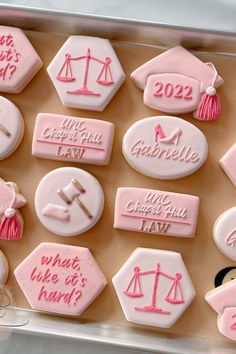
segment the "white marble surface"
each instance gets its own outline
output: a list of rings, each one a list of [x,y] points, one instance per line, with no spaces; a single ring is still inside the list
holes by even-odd
[[[134,0],[67,0],[63,1],[53,0],[6,0],[0,2],[0,4],[12,4],[51,9],[91,14],[138,19],[157,22],[187,26],[194,26],[204,28],[234,32],[236,28],[235,14],[236,0]],[[55,353],[60,354],[68,354],[77,353],[82,354],[95,353],[107,354],[112,352],[113,354],[124,353],[124,351],[118,348],[114,350],[107,346],[97,345],[87,345],[84,343],[78,343],[71,340],[62,340],[55,337],[51,338],[27,335],[22,335],[14,333],[9,336],[0,336],[0,354],[29,354],[27,353],[36,354],[42,353],[49,354]],[[128,351],[129,354],[135,354],[131,351]]]

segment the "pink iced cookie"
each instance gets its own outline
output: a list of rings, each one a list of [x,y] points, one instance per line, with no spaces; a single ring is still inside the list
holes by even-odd
[[[127,161],[134,169],[143,174],[152,177],[160,179],[167,179],[167,180],[180,178],[191,174],[201,167],[207,158],[208,150],[208,145],[205,137],[201,131],[189,122],[179,118],[168,116],[157,116],[155,117],[149,117],[136,122],[130,127],[124,136],[123,141],[123,153]]]
[[[236,341],[236,295],[235,297],[236,291],[236,279],[228,282],[210,291],[205,295],[205,299],[210,306],[217,312],[218,316],[217,321],[217,325],[219,330],[223,335],[232,340]]]
[[[12,102],[5,98],[0,96],[0,160],[5,158],[12,154],[16,150],[20,143],[23,137],[24,131],[24,122],[21,114],[19,110]]]
[[[52,171],[43,177],[38,186],[35,195],[35,207],[38,218],[45,228],[56,234],[63,236],[74,236],[86,231],[94,226],[98,221],[102,215],[104,204],[104,196],[102,188],[96,178],[89,173],[81,169],[72,167],[62,167]]]
[[[22,30],[18,28],[4,26],[0,26],[0,91],[3,92],[16,93],[20,93],[31,80],[43,65],[41,60]]]
[[[110,160],[112,149],[114,133],[114,126],[112,123],[89,118],[80,118],[55,114],[41,113],[37,117],[34,132],[32,147],[32,153],[34,156],[57,160],[68,161],[101,165],[107,165]]]
[[[50,64],[47,69],[49,75],[55,87],[63,105],[68,107],[91,110],[98,111],[103,111],[112,98],[125,80],[125,75],[114,50],[108,40],[96,37],[82,36],[70,36],[61,48]]]
[[[14,272],[16,278],[31,307],[38,310],[46,312],[53,312],[59,314],[76,316],[81,314],[101,292],[107,283],[106,279],[88,248],[60,244],[52,243],[41,243],[18,266]]]
[[[115,206],[114,227],[116,228],[135,231],[171,236],[188,237],[192,237],[195,232],[197,221],[199,205],[199,198],[195,196],[183,194],[147,189],[135,188],[130,188],[119,188],[117,192]]]
[[[144,90],[148,77],[155,74],[176,73],[183,74],[186,76],[196,78],[201,82],[201,90],[204,91],[212,84],[212,68],[208,66],[184,48],[180,46],[175,47],[170,49],[155,57],[142,65],[131,73],[131,77],[135,83],[140,89]],[[224,83],[224,81],[218,74],[216,82],[216,87],[218,87]]]
[[[172,327],[190,304],[195,296],[195,291],[189,275],[182,258],[181,254],[167,250],[163,250],[143,248],[137,248],[128,259],[112,280],[125,316],[128,321],[140,324],[166,328]]]
[[[213,232],[213,237],[217,247],[218,247],[220,251],[224,253],[226,256],[235,261],[236,261],[236,207],[234,207],[229,209],[219,216],[216,221],[214,225]]]
[[[216,88],[223,84],[223,79],[217,73],[216,69],[212,63],[204,63],[181,46],[177,46],[165,52],[150,60],[132,72],[131,77],[137,86],[144,90],[144,103],[149,107],[170,113],[186,113],[195,110],[194,114],[195,118],[203,120],[213,120],[217,119],[220,113],[221,106],[219,97],[216,93]]]
[[[18,186],[14,183],[10,182],[6,182],[2,179],[0,179],[0,239],[5,240],[16,240],[21,238],[23,233],[23,219],[18,209],[24,206],[26,202],[25,198],[20,194]]]
[[[233,184],[236,186],[236,142],[224,155],[219,161],[220,164],[223,169]]]

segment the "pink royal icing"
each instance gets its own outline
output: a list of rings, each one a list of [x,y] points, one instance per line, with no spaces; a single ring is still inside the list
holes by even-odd
[[[135,188],[128,188],[118,188],[117,192],[115,205],[114,226],[116,228],[155,234],[160,234],[168,236],[191,237],[194,235],[196,228],[199,205],[199,198],[195,196],[183,194],[147,189]]]
[[[57,160],[96,164],[101,165],[107,165],[110,160],[112,149],[114,133],[114,126],[112,123],[89,118],[82,118],[46,113],[40,113],[37,117],[34,131],[32,147],[32,153],[34,156]]]
[[[174,324],[186,309],[192,301],[195,295],[195,291],[188,273],[180,254],[175,252],[164,250],[141,248],[137,248],[128,259],[112,280],[118,297],[127,320],[131,322],[159,327],[168,328]]]
[[[102,112],[125,80],[125,75],[114,50],[108,40],[96,37],[82,36],[70,36],[61,48],[47,69],[49,75],[63,104],[68,107],[93,110]]]
[[[42,66],[43,65],[41,60],[22,30],[18,28],[11,27],[5,26],[0,26],[0,91],[5,92],[16,93],[20,93]]]
[[[88,248],[52,243],[41,243],[23,262],[18,265],[14,272],[16,279],[32,308],[46,312],[52,312],[65,315],[80,315],[101,292],[107,283],[106,279]]]

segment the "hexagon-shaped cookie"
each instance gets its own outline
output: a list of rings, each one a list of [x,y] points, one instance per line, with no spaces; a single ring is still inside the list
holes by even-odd
[[[195,291],[189,275],[182,258],[181,254],[172,251],[155,249],[141,248],[137,248],[131,255],[119,271],[113,278],[113,283],[125,316],[128,321],[140,324],[158,327],[167,328],[171,327],[179,318],[190,304],[195,296]]]
[[[42,66],[43,64],[40,58],[28,39],[22,30],[18,28],[5,26],[0,26],[0,92],[16,93],[20,93],[31,80],[38,71]]]
[[[125,80],[125,75],[114,50],[109,40],[96,37],[82,36],[70,36],[66,41],[47,68],[48,73],[60,98],[63,105],[67,107],[99,111],[103,111],[112,98]]]
[[[46,312],[53,312],[59,314],[76,316],[81,314],[100,293],[107,283],[106,279],[88,248],[52,243],[42,243],[36,247],[14,271],[15,277],[32,308]]]

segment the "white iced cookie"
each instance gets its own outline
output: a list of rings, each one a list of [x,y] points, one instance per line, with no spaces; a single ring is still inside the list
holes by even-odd
[[[196,127],[192,124],[180,118],[169,116],[155,116],[146,118],[136,122],[130,127],[124,136],[123,141],[123,153],[128,163],[136,170],[144,175],[160,179],[168,180],[180,178],[191,174],[200,168],[206,160],[208,152],[208,146],[207,141],[203,133]]]
[[[236,207],[234,207],[227,210],[222,214],[219,216],[215,222],[213,230],[213,237],[216,245],[220,251],[226,255],[226,256],[234,261],[236,261]]]
[[[189,275],[182,258],[181,254],[172,251],[155,249],[141,248],[137,248],[131,255],[112,280],[118,297],[124,313],[127,320],[135,323],[152,326],[166,328],[173,326],[174,324],[187,308],[190,304],[195,296],[195,291]]]
[[[9,271],[9,267],[7,259],[3,252],[0,249],[0,290],[4,286],[7,280]]]
[[[69,107],[83,109],[98,111],[103,111],[112,98],[125,80],[125,75],[114,50],[109,40],[96,37],[84,36],[70,36],[61,48],[47,68],[48,73],[60,98],[63,105]]]
[[[96,178],[87,172],[81,169],[72,167],[63,167],[54,170],[45,175],[40,182],[37,188],[35,196],[35,207],[38,218],[45,228],[56,234],[63,236],[74,236],[86,231],[94,226],[98,221],[102,215],[104,204],[104,196],[102,188]]]
[[[0,96],[0,160],[4,159],[13,153],[17,148],[21,141],[23,137],[24,131],[24,122],[21,114],[19,110],[12,102],[5,98]]]

